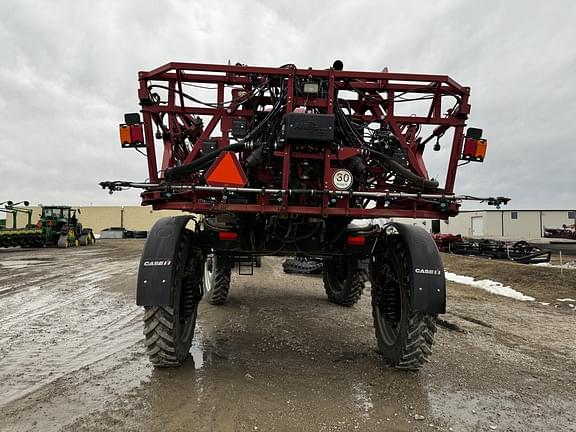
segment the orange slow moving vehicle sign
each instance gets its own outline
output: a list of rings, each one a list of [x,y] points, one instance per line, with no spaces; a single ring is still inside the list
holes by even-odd
[[[235,154],[229,151],[221,153],[205,174],[205,178],[208,185],[213,186],[242,187],[246,184],[247,180],[246,176]]]

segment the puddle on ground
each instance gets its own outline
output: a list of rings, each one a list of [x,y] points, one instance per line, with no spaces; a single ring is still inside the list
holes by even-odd
[[[133,264],[129,263],[111,263],[94,268],[86,268],[74,273],[74,278],[69,277],[71,268],[62,267],[62,275],[53,280],[39,281],[29,286],[30,280],[22,282],[17,280],[8,283],[1,291],[6,293],[0,300],[0,332],[1,336],[0,353],[0,406],[5,405],[73,372],[124,351],[130,352],[132,347],[142,341],[141,309],[120,295],[103,295],[101,282],[125,273]],[[27,260],[13,260],[20,263]],[[25,290],[20,289],[20,283]]]
[[[374,406],[372,399],[367,389],[365,384],[361,383],[357,383],[352,386],[354,404],[359,408],[362,413],[362,416],[369,417],[371,411],[373,410]]]
[[[201,339],[200,330],[197,325],[195,332],[194,339],[192,345],[190,349],[190,355],[192,358],[194,366],[194,369],[201,369],[204,365],[204,350],[202,346],[198,341],[198,339]]]

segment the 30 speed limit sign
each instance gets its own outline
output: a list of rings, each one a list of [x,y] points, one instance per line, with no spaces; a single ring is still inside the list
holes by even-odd
[[[339,190],[348,190],[352,186],[353,182],[353,177],[351,173],[346,169],[338,169],[334,171],[332,181],[335,188]]]

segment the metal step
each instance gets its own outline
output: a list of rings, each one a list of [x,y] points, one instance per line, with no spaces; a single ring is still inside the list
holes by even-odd
[[[251,257],[243,257],[238,259],[238,274],[244,276],[252,276],[254,273],[254,259]]]

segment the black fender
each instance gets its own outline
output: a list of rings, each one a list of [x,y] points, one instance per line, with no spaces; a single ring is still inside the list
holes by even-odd
[[[163,217],[154,224],[149,234],[141,257],[138,274],[136,304],[140,306],[149,306],[172,305],[174,296],[173,290],[175,274],[175,260],[177,252],[177,247],[180,242],[186,226],[192,216]]]
[[[421,227],[399,223],[392,223],[387,225],[395,228],[408,251],[411,275],[410,300],[413,310],[434,314],[445,313],[446,307],[446,282],[442,259],[436,244],[429,233]]]

